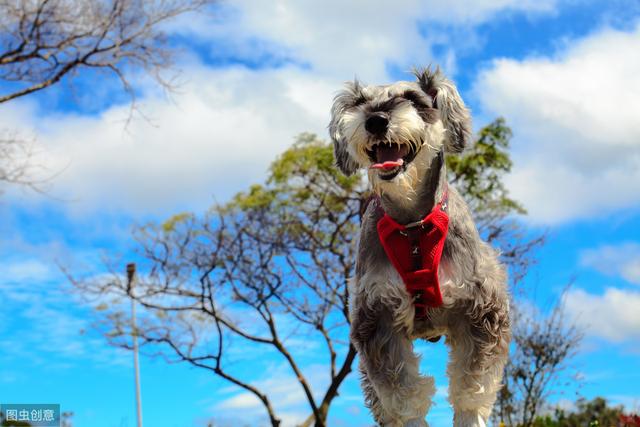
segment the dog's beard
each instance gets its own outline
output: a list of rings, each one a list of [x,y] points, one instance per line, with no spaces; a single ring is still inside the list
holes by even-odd
[[[349,142],[347,148],[351,157],[363,168],[369,168],[375,161],[370,157],[370,153],[375,146],[380,143],[392,145],[406,145],[412,153],[417,153],[423,144],[423,139],[427,126],[414,108],[407,102],[399,105],[390,112],[388,131],[384,136],[375,136],[368,133],[365,128],[365,123],[367,116],[362,108],[347,112],[343,115],[340,121],[342,133]]]
[[[419,189],[423,186],[423,181],[432,163],[433,158],[438,155],[444,142],[444,135],[445,131],[441,121],[439,121],[426,128],[421,140],[422,142],[413,160],[399,173],[393,179],[389,180],[382,179],[379,173],[370,169],[368,175],[370,183],[374,192],[381,196],[386,195],[400,205],[410,209],[417,202]]]
[[[415,159],[401,170],[396,176],[389,180],[383,179],[378,171],[370,169],[368,175],[373,191],[380,196],[387,195],[402,205],[410,205],[417,200],[421,180],[429,166],[431,156],[429,147],[424,143],[416,155]]]
[[[433,159],[441,149],[444,141],[445,131],[443,124],[440,120],[430,124],[426,124],[410,103],[402,103],[390,112],[388,132],[382,137],[372,135],[366,131],[365,126],[367,115],[362,108],[346,112],[341,119],[342,133],[349,142],[347,148],[351,157],[363,168],[368,170],[369,181],[374,192],[380,195],[388,195],[401,204],[411,205],[417,198],[419,187]],[[403,163],[396,171],[383,168],[371,169],[375,164],[385,160],[393,159],[394,150],[398,159],[403,158]],[[378,144],[383,144],[388,157],[376,151]]]

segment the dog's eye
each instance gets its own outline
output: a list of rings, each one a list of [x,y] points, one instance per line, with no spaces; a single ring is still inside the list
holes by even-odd
[[[361,95],[357,98],[356,98],[353,104],[354,107],[357,106],[364,104],[367,101],[365,97]]]
[[[431,108],[432,106],[431,100],[425,95],[413,90],[409,90],[405,92],[401,96],[411,102],[415,107],[420,108]]]

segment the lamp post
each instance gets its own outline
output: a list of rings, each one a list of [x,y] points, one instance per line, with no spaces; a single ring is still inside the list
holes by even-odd
[[[136,267],[135,263],[130,263],[126,265],[127,281],[127,290],[131,300],[131,322],[133,346],[134,361],[135,381],[136,411],[137,409],[137,427],[143,427],[142,418],[141,395],[139,366],[138,349],[138,342],[136,320],[136,314],[134,293],[133,291],[135,280]]]

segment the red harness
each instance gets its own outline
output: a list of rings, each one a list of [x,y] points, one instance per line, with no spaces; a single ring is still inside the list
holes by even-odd
[[[404,281],[407,290],[413,298],[417,317],[425,317],[428,308],[433,308],[441,306],[443,302],[438,279],[438,269],[448,229],[449,218],[446,211],[448,195],[446,189],[441,200],[426,217],[420,221],[405,225],[398,224],[386,212],[377,224],[378,236],[387,256]]]

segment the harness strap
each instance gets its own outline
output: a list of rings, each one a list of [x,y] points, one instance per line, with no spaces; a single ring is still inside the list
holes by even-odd
[[[442,306],[442,297],[439,284],[438,269],[448,230],[449,217],[447,213],[448,191],[446,187],[440,201],[425,218],[419,221],[404,225],[399,224],[385,213],[377,224],[378,235],[387,256],[402,278],[407,290],[413,298],[417,317],[424,317],[427,313],[427,309]],[[377,207],[382,210],[380,200]]]

